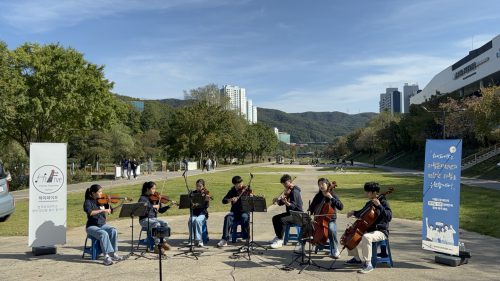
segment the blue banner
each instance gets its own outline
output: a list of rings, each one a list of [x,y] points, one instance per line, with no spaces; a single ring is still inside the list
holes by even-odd
[[[423,199],[423,212],[422,245],[423,249],[454,255],[459,255],[459,216],[460,198],[461,160],[462,140],[455,139],[451,140],[427,140],[426,147],[424,174]]]

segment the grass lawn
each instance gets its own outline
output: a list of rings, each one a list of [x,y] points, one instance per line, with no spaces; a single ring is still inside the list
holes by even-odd
[[[345,172],[351,172],[357,173],[355,172],[364,173],[371,173],[386,172],[386,169],[368,167],[350,166],[346,166],[341,169]],[[330,171],[338,173],[340,173],[343,171],[340,171],[340,167],[324,167],[319,169],[319,171]]]
[[[339,212],[345,214],[348,210],[360,209],[365,203],[367,199],[364,197],[363,184],[368,181],[376,181],[380,183],[383,191],[387,190],[391,186],[395,188],[395,192],[387,196],[395,217],[416,220],[422,220],[422,178],[414,177],[374,174],[340,174],[333,172],[326,171],[322,176],[337,182],[338,186],[335,191],[344,204],[345,209]],[[500,209],[500,191],[467,186],[461,186],[460,228],[500,238],[500,217],[495,215],[496,210]],[[228,211],[230,207],[221,203],[221,199],[227,192],[231,186],[231,177],[238,174],[244,178],[244,183],[248,183],[249,178],[249,171],[256,174],[251,184],[255,194],[264,196],[270,206],[272,198],[278,196],[282,190],[282,186],[279,182],[281,174],[257,174],[267,172],[289,172],[293,176],[293,171],[303,171],[303,168],[284,168],[268,168],[260,167],[207,174],[203,175],[211,193],[216,199],[211,202],[209,212]],[[16,212],[5,222],[0,225],[0,236],[21,235],[28,235],[28,200],[18,200],[16,204]],[[68,227],[72,227],[84,225],[87,217],[83,211],[83,192],[68,194],[68,204],[67,223]],[[180,194],[186,194],[186,189],[183,177],[158,182],[158,190],[177,201]],[[139,197],[142,182],[132,185],[110,189],[103,188],[105,193],[115,194],[131,197],[136,201]],[[184,209],[173,208],[166,213],[170,215],[188,214],[188,210]],[[193,176],[188,178],[189,188],[193,187],[198,177]],[[117,219],[117,214],[109,216],[109,220]],[[312,182],[311,186],[300,186],[304,188],[316,188]],[[305,202],[313,198],[303,198]]]
[[[368,200],[364,197],[363,184],[368,181],[377,181],[381,186],[381,192],[386,191],[390,187],[394,187],[396,192],[387,195],[394,217],[416,220],[422,220],[422,191],[423,179],[416,177],[372,174],[361,174],[357,175],[341,174],[325,174],[323,176],[336,181],[338,185],[335,191],[338,195],[344,204],[345,209],[339,213],[346,213],[350,210],[360,210]],[[495,215],[496,211],[500,208],[500,192],[493,190],[482,188],[462,185],[461,189],[460,220],[460,228],[500,238],[500,217]]]
[[[232,185],[231,178],[238,173],[243,178],[246,185],[250,179],[249,170],[242,171],[236,170],[206,174],[201,177],[207,182],[207,187],[211,194],[215,198],[210,204],[209,212],[229,211],[230,206],[222,204],[221,200],[226,194]],[[0,231],[0,236],[23,235],[28,235],[28,212],[29,204],[27,199],[16,201],[16,211],[7,221],[1,224]],[[281,176],[280,174],[256,174],[251,184],[254,194],[259,195],[263,195],[266,199],[269,206],[272,202],[272,198],[276,197],[282,192],[283,188],[279,181]],[[87,219],[83,210],[84,192],[68,193],[67,216],[67,226],[72,227],[84,225]],[[157,182],[157,190],[173,199],[178,202],[180,194],[187,194],[186,186],[183,178],[177,178],[164,181]],[[103,190],[105,194],[117,194],[121,196],[132,197],[135,203],[140,196],[142,181],[136,184],[108,189],[104,186]],[[179,209],[175,207],[167,211],[166,215],[174,215],[189,214],[189,209]],[[251,171],[256,173],[260,171],[275,171],[286,172],[282,169],[272,169],[250,168]],[[188,177],[188,184],[190,188],[194,188],[196,180],[200,177]],[[108,220],[118,219],[119,211],[114,214],[109,216]],[[286,169],[287,172],[291,170]]]

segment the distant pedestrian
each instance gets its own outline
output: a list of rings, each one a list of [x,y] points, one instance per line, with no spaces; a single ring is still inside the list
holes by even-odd
[[[147,165],[148,174],[151,174],[152,172],[153,162],[151,156],[148,160]]]
[[[137,177],[137,171],[138,163],[135,158],[134,158],[132,162],[131,167],[133,174],[134,179],[138,178]]]
[[[130,158],[128,159],[127,160],[127,177],[129,181],[131,177],[132,165]]]
[[[212,161],[209,157],[206,162],[206,165],[207,171],[210,171],[212,165]]]

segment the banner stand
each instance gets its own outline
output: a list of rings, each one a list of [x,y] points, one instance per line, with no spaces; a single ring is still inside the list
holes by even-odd
[[[56,254],[57,252],[57,247],[55,246],[40,246],[38,247],[32,247],[32,253],[34,256],[47,255]]]
[[[460,242],[460,249],[459,254],[458,256],[445,254],[436,252],[437,254],[435,257],[435,262],[441,264],[448,265],[454,267],[465,264],[468,264],[468,259],[472,257],[471,256],[470,252],[466,250],[464,244]]]

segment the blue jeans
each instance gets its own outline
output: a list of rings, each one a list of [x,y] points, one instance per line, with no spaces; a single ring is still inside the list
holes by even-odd
[[[231,234],[231,228],[232,228],[235,217],[234,213],[230,212],[225,216],[223,230],[222,239],[228,241]],[[239,217],[235,218],[241,220],[242,224],[242,233],[243,239],[248,239],[249,237],[249,214],[247,213],[242,213]],[[237,230],[232,230],[235,231]]]
[[[337,228],[336,223],[337,222],[331,221],[330,221],[328,226],[329,230],[328,233],[330,244],[330,248],[333,255],[338,249]]]
[[[102,251],[106,254],[116,252],[118,251],[117,242],[117,230],[113,227],[106,224],[100,227],[96,226],[91,226],[86,229],[87,234],[100,241]]]
[[[204,214],[200,214],[199,216],[192,216],[191,221],[188,221],[188,225],[190,237],[191,237],[191,234],[193,227],[191,224],[194,223],[194,233],[194,237],[193,237],[195,241],[202,241],[202,234],[203,224],[206,220],[206,218]]]
[[[164,221],[157,218],[146,218],[139,221],[140,224],[142,228],[148,229],[148,233],[151,234],[151,229],[154,228],[161,227],[165,227],[169,228],[168,223]],[[158,237],[156,240],[157,245],[158,244],[160,239]]]

